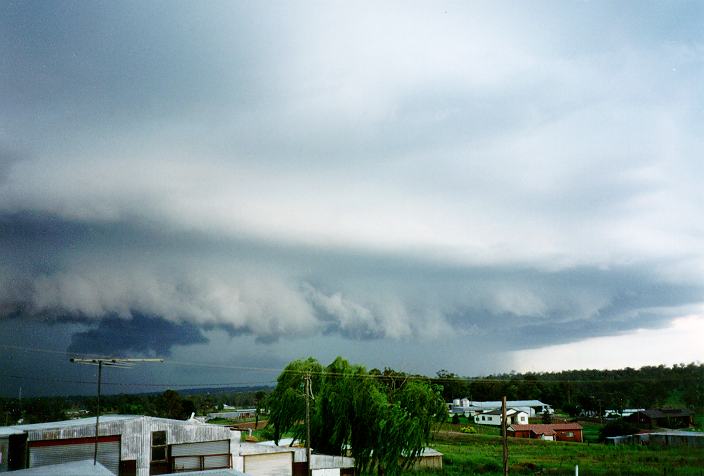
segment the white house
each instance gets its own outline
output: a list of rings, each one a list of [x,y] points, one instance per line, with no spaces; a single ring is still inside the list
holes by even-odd
[[[476,414],[474,417],[474,423],[485,425],[500,426],[502,418],[502,413],[501,409],[495,409]],[[508,408],[506,412],[507,425],[516,424],[528,424],[528,419],[529,417],[528,413],[523,411],[512,408]]]

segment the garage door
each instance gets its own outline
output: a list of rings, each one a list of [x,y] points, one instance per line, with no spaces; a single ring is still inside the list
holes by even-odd
[[[312,476],[340,476],[340,468],[333,468],[329,469],[313,469],[312,472]]]
[[[220,440],[218,441],[171,445],[171,455],[174,465],[174,471],[201,470],[223,468],[230,468],[230,440]]]
[[[249,475],[256,476],[292,476],[293,470],[293,452],[284,452],[282,453],[268,453],[244,456],[244,472]]]
[[[34,441],[29,442],[29,468],[85,460],[94,460],[94,438],[78,438],[74,439]],[[97,460],[115,475],[119,474],[120,450],[120,435],[99,437]]]

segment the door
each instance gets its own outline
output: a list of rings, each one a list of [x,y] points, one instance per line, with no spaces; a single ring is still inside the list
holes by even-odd
[[[292,476],[293,472],[293,452],[284,452],[280,453],[268,453],[249,455],[244,455],[244,471],[247,475],[258,476]]]
[[[85,460],[94,460],[95,438],[75,438],[73,439],[33,441],[29,443],[29,468]],[[99,437],[97,460],[115,475],[119,474],[120,452],[120,435]]]

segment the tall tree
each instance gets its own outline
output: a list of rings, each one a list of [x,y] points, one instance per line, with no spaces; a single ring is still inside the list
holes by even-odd
[[[380,474],[395,475],[411,465],[421,453],[430,438],[432,422],[445,420],[446,410],[440,387],[415,379],[406,379],[401,383],[395,379],[386,379],[378,372],[368,373],[364,367],[351,364],[339,357],[324,369],[313,359],[291,362],[279,377],[277,386],[269,399],[270,421],[277,439],[287,430],[302,436],[304,432],[300,425],[305,411],[305,400],[302,388],[303,375],[311,372],[314,400],[311,421],[311,446],[322,453],[341,455],[349,448],[359,472],[376,471]]]

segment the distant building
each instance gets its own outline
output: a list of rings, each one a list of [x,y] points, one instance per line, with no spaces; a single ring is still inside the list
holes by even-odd
[[[246,409],[236,409],[220,412],[207,413],[207,420],[212,419],[218,418],[231,419],[235,419],[256,418],[256,408],[248,408]]]
[[[700,448],[704,448],[704,433],[689,431],[664,431],[658,432],[643,433],[610,437],[606,437],[606,443],[616,445],[630,444],[645,445],[674,446],[680,446]]]
[[[501,401],[473,401],[466,399],[455,399],[449,407],[450,414],[454,414],[463,415],[468,417],[473,416],[485,411],[499,409],[503,406]],[[531,417],[542,414],[546,411],[551,414],[555,413],[551,406],[538,400],[512,400],[506,402],[507,408],[511,408],[525,412]]]
[[[442,462],[443,454],[438,451],[434,449],[429,447],[425,447],[422,451],[418,459],[414,463],[412,467],[413,470],[423,470],[425,469],[442,470],[443,465]]]
[[[558,424],[530,424],[522,425],[518,424],[510,425],[507,429],[507,434],[513,437],[539,439],[555,441],[566,441],[583,442],[583,427],[577,423],[562,423]]]
[[[474,415],[474,422],[478,424],[485,425],[500,426],[502,423],[502,409],[496,409],[479,413]],[[506,421],[507,425],[516,423],[519,424],[527,424],[529,420],[528,413],[510,407],[506,412]]]
[[[629,416],[640,411],[644,411],[644,408],[630,408],[621,410],[613,409],[608,409],[604,410],[603,414],[608,418],[613,416],[622,417],[624,418]]]
[[[680,428],[692,426],[693,424],[694,413],[686,409],[649,409],[636,412],[623,419],[642,427],[646,426],[650,428]]]

